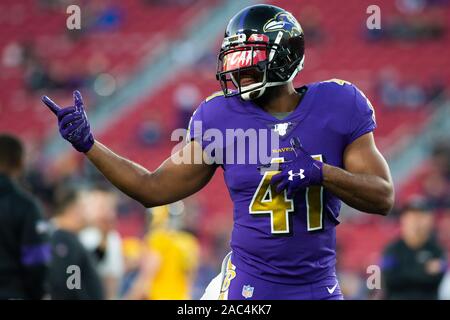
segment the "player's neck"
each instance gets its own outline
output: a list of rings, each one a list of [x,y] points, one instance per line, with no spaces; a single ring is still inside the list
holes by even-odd
[[[266,88],[268,89],[264,95],[260,98],[256,99],[254,102],[258,105],[264,110],[269,113],[281,113],[292,112],[297,107],[300,101],[301,96],[295,89],[291,83],[281,86]]]
[[[53,222],[56,227],[56,228],[70,232],[76,234],[82,230],[82,226],[70,216],[70,212],[69,215],[64,215],[58,216],[53,219]]]
[[[423,237],[419,235],[412,235],[408,236],[404,235],[403,238],[404,243],[410,248],[415,250],[419,249],[424,246],[424,245],[427,241],[428,240],[427,237]]]

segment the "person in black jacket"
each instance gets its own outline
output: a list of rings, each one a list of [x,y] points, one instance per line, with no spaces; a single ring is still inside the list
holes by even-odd
[[[78,238],[78,233],[87,225],[85,202],[81,192],[77,191],[73,188],[65,186],[61,186],[56,190],[55,201],[55,210],[53,219],[52,219],[55,229],[52,233],[51,239],[52,249],[52,259],[49,272],[50,295],[51,299],[58,300],[95,300],[104,299],[104,291],[99,273],[97,273],[95,259],[91,254],[81,243]]]
[[[436,300],[438,296],[438,289],[445,272],[447,263],[444,251],[435,237],[433,231],[433,227],[434,219],[433,214],[423,199],[415,199],[406,206],[402,211],[400,218],[401,233],[400,238],[388,245],[383,254],[382,267],[382,277],[384,284],[384,290],[385,298],[393,300],[402,299],[413,299]]]
[[[33,197],[21,189],[16,182],[17,178],[22,174],[24,161],[24,149],[20,140],[10,135],[0,134],[0,299],[40,299],[44,297],[47,267],[50,257],[50,246],[48,240],[48,224],[43,218],[41,211]]]

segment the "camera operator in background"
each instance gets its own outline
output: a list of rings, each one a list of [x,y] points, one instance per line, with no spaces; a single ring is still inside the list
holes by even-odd
[[[12,135],[0,134],[0,299],[43,299],[45,292],[45,282],[48,264],[50,257],[50,245],[48,241],[48,224],[43,218],[42,213],[34,198],[19,187],[17,181],[24,171],[24,148],[21,141]]]
[[[434,218],[433,213],[423,199],[415,199],[407,204],[402,210],[400,218],[400,229],[401,233],[399,238],[387,246],[384,252],[382,262],[382,266],[385,294],[385,299],[417,299],[436,300],[438,297],[438,289],[446,269],[446,259],[444,250],[438,242],[434,234]]]
[[[100,276],[97,271],[97,266],[93,256],[82,244],[79,239],[79,234],[87,225],[88,221],[86,208],[89,206],[84,192],[80,192],[68,187],[60,186],[56,192],[54,203],[55,208],[52,221],[55,229],[52,233],[51,239],[52,247],[52,259],[49,272],[50,291],[51,299],[60,300],[99,300],[104,299],[104,291]]]

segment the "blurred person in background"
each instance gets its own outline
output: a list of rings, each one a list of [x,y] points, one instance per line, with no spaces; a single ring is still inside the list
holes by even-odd
[[[147,271],[151,274],[151,279],[147,289],[147,298],[153,300],[181,300],[192,299],[191,290],[196,272],[198,267],[199,255],[199,245],[197,239],[190,233],[182,230],[182,220],[183,206],[181,201],[171,205],[161,206],[151,209],[151,221],[149,233],[146,237],[146,248],[153,262],[148,265],[152,270]],[[150,261],[146,259],[142,262],[146,264]]]
[[[45,293],[45,281],[50,255],[50,245],[48,241],[48,224],[43,218],[41,211],[33,197],[21,189],[16,181],[22,174],[24,167],[24,148],[20,140],[13,136],[5,134],[0,134],[0,299],[42,299]]]
[[[56,192],[55,197],[55,207],[52,221],[55,228],[51,236],[52,252],[52,259],[49,272],[50,294],[51,298],[57,300],[99,300],[104,298],[104,292],[101,280],[96,268],[96,264],[94,258],[91,254],[81,243],[78,238],[79,232],[86,227],[87,221],[87,212],[88,202],[84,199],[84,194],[73,189],[60,186]],[[68,279],[71,275],[68,268],[71,266],[75,266],[79,268],[80,274],[80,288],[69,288],[68,283]]]
[[[118,298],[120,282],[124,272],[121,237],[116,229],[117,217],[117,208],[118,200],[116,194],[107,188],[99,185],[88,191],[86,195],[86,202],[90,204],[86,209],[88,213],[89,222],[89,226],[80,233],[80,239],[84,246],[93,253],[96,258],[96,267],[101,278],[105,289],[105,299],[114,299]]]
[[[446,139],[438,142],[434,145],[432,152],[432,162],[438,172],[443,175],[446,179],[450,181],[450,142]]]
[[[148,297],[149,285],[154,277],[159,261],[158,257],[152,254],[150,251],[146,250],[144,242],[140,238],[128,237],[123,240],[122,244],[125,270],[120,289],[120,298],[126,300],[146,300]]]
[[[125,237],[122,242],[122,248],[124,263],[124,275],[123,275],[119,290],[119,295],[122,299],[130,289],[136,278],[139,272],[139,263],[144,251],[142,242],[140,238],[134,237]]]
[[[382,262],[382,278],[384,281],[384,291],[386,299],[420,299],[435,300],[438,296],[438,288],[446,269],[446,257],[443,249],[434,236],[433,232],[434,216],[424,199],[413,199],[403,209],[400,217],[401,237],[388,245],[384,252]]]
[[[438,210],[450,208],[450,200],[449,196],[450,188],[450,144],[446,140],[435,142],[427,169],[423,172],[420,181],[419,179],[420,186],[419,193],[423,195],[432,209]]]
[[[150,114],[145,116],[140,125],[137,133],[139,142],[142,143],[143,147],[156,146],[160,142],[162,137],[164,133],[163,127],[161,126],[162,120],[158,114]]]

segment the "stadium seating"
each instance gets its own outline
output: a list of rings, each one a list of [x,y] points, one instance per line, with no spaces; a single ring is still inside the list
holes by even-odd
[[[32,45],[34,54],[51,69],[56,70],[61,74],[74,74],[89,78],[93,74],[106,71],[115,77],[119,86],[139,70],[139,63],[143,58],[151,62],[152,53],[163,48],[165,43],[181,36],[180,30],[217,2],[204,0],[186,4],[165,4],[142,0],[122,1],[85,1],[80,4],[82,27],[81,31],[68,31],[66,27],[66,6],[59,2],[51,6],[50,2],[29,0],[17,1],[8,0],[0,2],[0,53],[10,44]],[[46,135],[55,132],[45,125],[51,119],[51,115],[42,112],[42,106],[37,95],[29,92],[24,84],[25,68],[21,65],[10,67],[3,67],[0,79],[0,129],[18,133],[29,141],[41,141]],[[66,92],[54,92],[55,100],[70,103]]]

